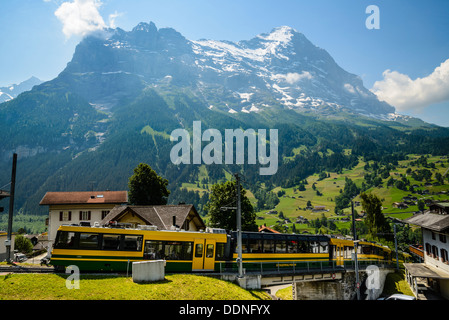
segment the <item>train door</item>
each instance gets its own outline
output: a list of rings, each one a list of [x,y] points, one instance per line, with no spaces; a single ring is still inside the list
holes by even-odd
[[[215,240],[195,239],[194,242],[194,249],[192,267],[192,271],[213,271],[215,264]]]
[[[215,240],[206,240],[206,244],[204,260],[204,270],[211,271],[213,271],[215,266]]]
[[[343,249],[344,251],[344,246],[342,245],[337,245],[337,250],[336,259],[337,265],[344,265],[344,258],[343,253],[344,255]]]
[[[195,239],[194,242],[194,249],[192,267],[192,271],[202,271],[204,268],[204,245],[205,240],[203,239]]]

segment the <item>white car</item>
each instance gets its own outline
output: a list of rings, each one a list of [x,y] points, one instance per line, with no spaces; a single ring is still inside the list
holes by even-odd
[[[413,296],[406,295],[404,294],[394,294],[386,298],[380,298],[377,300],[415,300],[417,299]]]
[[[14,260],[17,262],[22,262],[27,260],[27,259],[26,255],[21,253],[18,253],[14,255]]]

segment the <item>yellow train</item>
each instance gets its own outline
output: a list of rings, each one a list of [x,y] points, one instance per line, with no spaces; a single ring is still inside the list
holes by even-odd
[[[143,226],[136,228],[125,228],[70,226],[63,225],[58,230],[51,256],[51,264],[60,270],[70,265],[76,265],[82,271],[102,272],[131,270],[131,262],[156,259],[166,260],[166,272],[192,272],[211,271],[220,272],[237,270],[237,233],[218,229],[211,229],[206,232],[176,231],[163,231],[153,230],[151,226]],[[242,232],[242,260],[246,271],[263,268],[265,270],[297,267],[318,268],[344,266],[352,261],[354,250],[354,241],[339,239],[323,235],[307,235]],[[358,258],[359,262],[391,262],[391,250],[371,242],[361,241],[358,246]]]
[[[392,252],[389,248],[372,242],[364,241],[358,241],[357,246],[357,258],[358,262],[362,264],[367,263],[392,263]],[[354,262],[354,258],[355,250],[354,241],[345,239],[331,238],[330,243],[333,248],[333,258],[335,261],[337,266],[341,266],[352,265]]]

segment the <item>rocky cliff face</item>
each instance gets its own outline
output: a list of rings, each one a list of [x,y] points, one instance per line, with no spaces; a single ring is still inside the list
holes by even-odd
[[[144,88],[150,86],[155,87],[168,84],[180,87],[187,87],[210,106],[231,112],[256,112],[274,105],[297,110],[310,110],[326,112],[330,108],[334,111],[342,109],[361,114],[378,116],[394,113],[394,108],[384,102],[379,101],[376,96],[364,87],[360,78],[343,70],[326,51],[313,45],[304,35],[289,27],[279,27],[266,34],[261,34],[250,40],[236,43],[227,41],[204,40],[192,41],[185,38],[178,32],[170,28],[157,29],[154,23],[141,23],[131,31],[127,32],[120,29],[108,30],[100,35],[88,37],[79,44],[71,62],[59,77],[62,82],[73,88],[79,86],[78,91],[91,100],[114,103],[120,98],[135,95]]]

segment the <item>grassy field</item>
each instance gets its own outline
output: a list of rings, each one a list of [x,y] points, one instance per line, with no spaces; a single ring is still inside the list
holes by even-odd
[[[79,289],[67,289],[66,284],[67,275],[45,274],[9,274],[0,276],[0,300],[271,300],[265,292],[256,290],[251,291],[245,290],[233,283],[203,276],[180,274],[167,274],[164,281],[147,284],[137,284],[133,282],[131,277],[108,275],[103,276],[95,275],[81,275]]]
[[[361,187],[366,172],[364,168],[367,163],[360,161],[358,165],[350,170],[345,170],[340,174],[330,172],[328,177],[319,181],[319,175],[315,174],[306,178],[308,183],[305,187],[306,191],[299,191],[297,186],[289,188],[284,188],[278,187],[273,190],[276,193],[282,190],[286,193],[280,198],[280,203],[274,208],[278,213],[282,211],[285,218],[290,219],[291,223],[284,223],[289,229],[299,216],[309,219],[307,220],[321,218],[323,214],[328,218],[334,219],[338,228],[349,228],[351,222],[342,222],[340,221],[344,216],[337,216],[334,212],[335,206],[335,198],[340,194],[340,190],[344,190],[345,182],[345,178],[349,178],[359,187]],[[411,165],[411,162],[419,158],[421,155],[410,155],[408,160],[400,161],[395,170],[391,171],[389,177],[382,179],[382,184],[378,187],[366,190],[375,194],[381,199],[384,209],[383,211],[386,216],[390,215],[396,218],[403,219],[413,215],[413,212],[418,211],[417,205],[412,205],[405,209],[398,209],[393,207],[393,202],[401,202],[403,197],[409,195],[410,191],[401,190],[395,187],[387,187],[387,181],[391,176],[394,179],[400,179],[401,175],[406,175],[411,185],[418,185],[417,189],[428,190],[429,194],[423,195],[412,194],[420,199],[449,200],[449,184],[439,185],[426,186],[425,181],[416,181],[406,172],[409,167],[412,171],[424,168],[415,165]],[[433,163],[436,168],[428,168],[432,173],[432,183],[435,183],[434,174],[438,172],[444,175],[449,166],[447,160],[441,161],[440,156],[430,156],[427,161],[429,164]],[[261,225],[265,224],[270,227],[274,226],[280,220],[277,215],[267,214],[268,210],[257,212],[258,219],[257,223]],[[319,212],[314,212],[311,210],[306,210],[307,201],[311,201],[312,206],[325,206],[326,210]],[[314,229],[305,224],[295,224],[296,229],[301,232],[306,231],[314,233]],[[345,216],[350,216],[350,207],[344,210]],[[362,206],[356,206],[355,210],[360,213],[362,210]],[[323,195],[321,196],[317,195],[316,189]],[[360,201],[360,197],[356,197],[354,201]],[[440,191],[446,191],[446,194],[439,194]],[[315,184],[315,191],[311,186]]]

